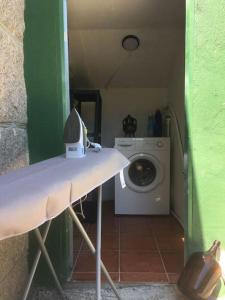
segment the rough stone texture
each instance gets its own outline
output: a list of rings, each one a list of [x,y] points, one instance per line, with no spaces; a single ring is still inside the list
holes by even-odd
[[[1,0],[0,3],[0,22],[3,26],[7,28],[10,33],[16,38],[22,42],[23,38],[24,26],[24,18],[23,14],[24,10],[24,0]]]
[[[0,174],[4,174],[5,173],[9,170],[20,168],[26,166],[28,162],[27,137],[27,133],[25,129],[13,128],[1,128],[0,126],[0,158],[1,156],[0,163]]]
[[[117,288],[122,300],[188,300],[184,296],[179,293],[174,285],[154,284],[144,284],[140,285],[134,284],[118,284]],[[65,287],[65,293],[66,299],[92,300],[96,299],[96,295],[95,286],[92,284],[74,284],[76,283],[68,285],[70,286]],[[33,296],[30,300],[61,300],[60,296],[54,291],[46,290],[38,290]],[[102,300],[107,300],[116,299],[110,287],[104,286],[102,290]]]
[[[7,32],[3,30],[0,23],[0,85],[0,122],[15,122],[26,123],[27,121],[26,91],[24,78],[23,67],[23,43],[17,43]]]
[[[5,173],[10,170],[22,167],[28,164],[27,136],[26,129],[17,128],[19,122],[23,124],[27,123],[26,108],[26,92],[23,67],[23,55],[24,7],[24,0],[0,0],[0,175]],[[15,238],[5,240],[0,242],[0,300],[21,300],[28,271],[27,260],[27,252],[28,238],[26,234]]]
[[[1,241],[0,246],[0,260],[1,264],[0,273],[0,300],[8,300],[21,299],[24,285],[25,286],[26,274],[28,269],[27,258],[27,248],[28,244],[27,235],[23,235],[18,237]]]

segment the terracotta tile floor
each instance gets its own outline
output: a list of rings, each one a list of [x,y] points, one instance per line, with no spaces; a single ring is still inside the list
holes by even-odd
[[[114,216],[113,202],[103,202],[102,239],[102,259],[114,281],[123,282],[156,282],[175,283],[183,267],[183,230],[177,221],[173,216]],[[72,280],[83,281],[95,281],[95,259],[79,234],[75,227],[74,234],[74,267],[72,276]],[[85,225],[86,230],[94,244],[96,239],[96,224]]]

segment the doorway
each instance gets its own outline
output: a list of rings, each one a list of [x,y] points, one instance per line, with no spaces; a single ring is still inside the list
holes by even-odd
[[[170,191],[169,195],[170,215],[116,215],[114,208],[114,181],[107,183],[104,188],[103,219],[103,260],[111,273],[114,280],[121,281],[146,282],[176,282],[184,262],[184,217],[185,213],[184,198],[184,169],[183,165],[184,147],[184,48],[185,26],[185,1],[172,0],[168,6],[164,1],[149,0],[135,1],[107,1],[78,1],[69,1],[68,9],[69,21],[70,76],[71,89],[99,89],[102,98],[101,141],[103,147],[114,147],[116,137],[124,137],[122,121],[128,114],[137,119],[137,125],[136,137],[141,138],[148,136],[147,127],[149,115],[154,116],[156,111],[160,110],[162,118],[165,122],[169,120],[169,133],[165,130],[163,135],[170,135]],[[87,281],[94,280],[94,261],[77,232],[75,232],[74,239],[75,254],[74,261],[73,279]],[[95,224],[87,224],[86,228],[94,241],[95,235]],[[127,37],[133,37],[133,41],[123,44]]]

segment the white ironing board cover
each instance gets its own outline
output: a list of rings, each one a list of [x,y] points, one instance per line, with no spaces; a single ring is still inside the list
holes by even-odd
[[[0,176],[0,240],[25,233],[39,226],[45,222],[57,216],[73,203],[114,176],[130,163],[117,149],[104,148],[99,152],[88,151],[87,155],[83,158],[75,159],[67,159],[63,156],[55,157],[9,173],[5,175]]]

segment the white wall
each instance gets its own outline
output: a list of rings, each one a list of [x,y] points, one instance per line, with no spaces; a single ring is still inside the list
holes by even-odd
[[[108,147],[112,147],[114,144],[114,138],[124,136],[122,128],[122,122],[125,117],[129,114],[137,119],[137,128],[136,137],[142,137],[146,136],[147,132],[147,119],[150,112],[154,113],[156,109],[160,108],[164,108],[167,104],[167,89],[163,88],[123,88],[117,88],[115,89],[107,89],[101,90],[102,102],[103,100],[102,109],[102,145]]]
[[[120,137],[124,136],[122,128],[122,120],[129,114],[137,119],[137,128],[136,137],[142,137],[146,136],[147,130],[147,119],[150,112],[154,113],[156,109],[160,109],[164,108],[167,104],[167,89],[161,88],[118,88],[116,89],[105,89],[101,90],[102,104],[102,145],[105,147],[113,147],[115,137]],[[113,180],[104,185],[103,196],[104,200],[109,200],[114,198],[114,189]]]
[[[120,1],[116,0],[100,0],[96,1],[84,0],[68,0],[70,63],[70,70],[73,75],[72,81],[75,87],[84,88],[146,88],[167,87],[168,84],[171,66],[176,56],[177,48],[183,37],[183,31],[185,20],[185,0],[172,0],[168,1],[162,0],[124,0]],[[121,42],[124,37],[131,34],[137,35],[140,40],[140,46],[137,51],[130,52],[123,49]]]
[[[175,124],[172,118],[171,139],[171,203],[172,209],[180,220],[183,225],[184,223],[184,210],[185,206],[184,199],[184,162],[180,152],[179,145],[179,139],[177,133],[175,129]],[[184,144],[185,121],[184,104],[184,72],[185,68],[184,59],[184,49],[180,49],[179,54],[176,61],[171,75],[171,79],[168,90],[168,102],[171,108],[172,108],[176,115],[181,133],[183,146]]]

